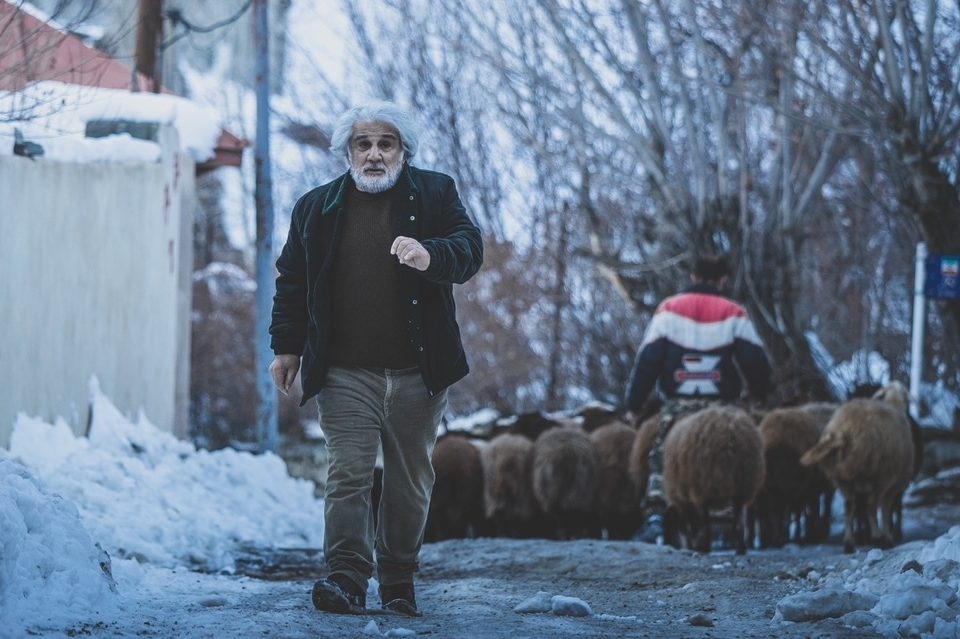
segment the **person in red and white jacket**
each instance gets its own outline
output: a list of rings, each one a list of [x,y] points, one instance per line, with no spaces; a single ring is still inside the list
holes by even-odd
[[[628,418],[638,413],[656,384],[665,401],[660,416],[660,427],[650,455],[650,475],[645,502],[647,510],[661,515],[664,504],[662,493],[662,446],[664,438],[677,417],[703,408],[711,403],[734,400],[740,397],[742,389],[741,374],[745,378],[751,397],[762,400],[770,391],[771,368],[761,340],[744,307],[721,295],[729,274],[729,266],[725,256],[709,255],[695,260],[691,287],[660,302],[647,329],[628,382],[625,401]]]

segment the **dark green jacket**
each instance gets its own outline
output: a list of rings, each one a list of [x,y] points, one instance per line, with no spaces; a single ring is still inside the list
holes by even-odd
[[[423,273],[410,267],[403,270],[404,297],[409,301],[407,317],[410,340],[418,357],[419,368],[428,391],[433,395],[465,376],[469,371],[456,320],[452,284],[465,282],[479,270],[484,256],[480,232],[463,207],[452,178],[444,174],[405,166],[395,187],[391,212],[394,236],[401,235],[418,239],[431,255],[430,266]],[[345,196],[352,182],[348,172],[333,181],[312,190],[299,199],[294,208],[288,237],[276,264],[278,271],[270,331],[273,353],[302,355],[301,375],[304,403],[322,389],[329,365],[331,322],[332,269],[343,225]]]

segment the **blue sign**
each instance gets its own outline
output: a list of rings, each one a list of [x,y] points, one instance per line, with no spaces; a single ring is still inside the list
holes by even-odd
[[[924,288],[924,295],[930,298],[948,300],[960,300],[960,256],[930,255],[926,259],[926,274]]]

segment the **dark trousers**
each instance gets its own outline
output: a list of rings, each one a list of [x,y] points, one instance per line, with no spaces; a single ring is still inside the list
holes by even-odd
[[[418,369],[394,370],[332,367],[318,399],[321,425],[327,442],[329,463],[325,494],[325,519],[324,552],[331,573],[345,574],[364,589],[373,571],[375,550],[378,581],[384,585],[412,582],[418,564],[434,477],[431,458],[439,423],[446,407],[446,391],[430,397]],[[383,490],[378,514],[379,524],[374,528],[371,505],[371,493],[374,469],[380,445],[383,451]]]

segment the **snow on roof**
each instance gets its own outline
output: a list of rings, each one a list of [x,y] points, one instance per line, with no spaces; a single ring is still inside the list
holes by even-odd
[[[93,120],[122,120],[138,122],[155,122],[174,126],[179,134],[181,151],[199,162],[212,158],[221,132],[218,113],[213,109],[180,97],[167,94],[137,93],[121,90],[45,81],[34,83],[17,92],[0,92],[0,154],[12,154],[14,128],[20,128],[26,139],[44,146],[44,157],[74,161],[156,161],[160,155],[155,143],[128,138],[121,142],[112,139],[105,148],[104,139],[84,137],[86,123]]]
[[[31,3],[23,0],[17,3],[16,8],[41,21],[47,24],[51,27],[60,31],[67,32],[70,30],[58,21],[57,21],[50,15]]]

